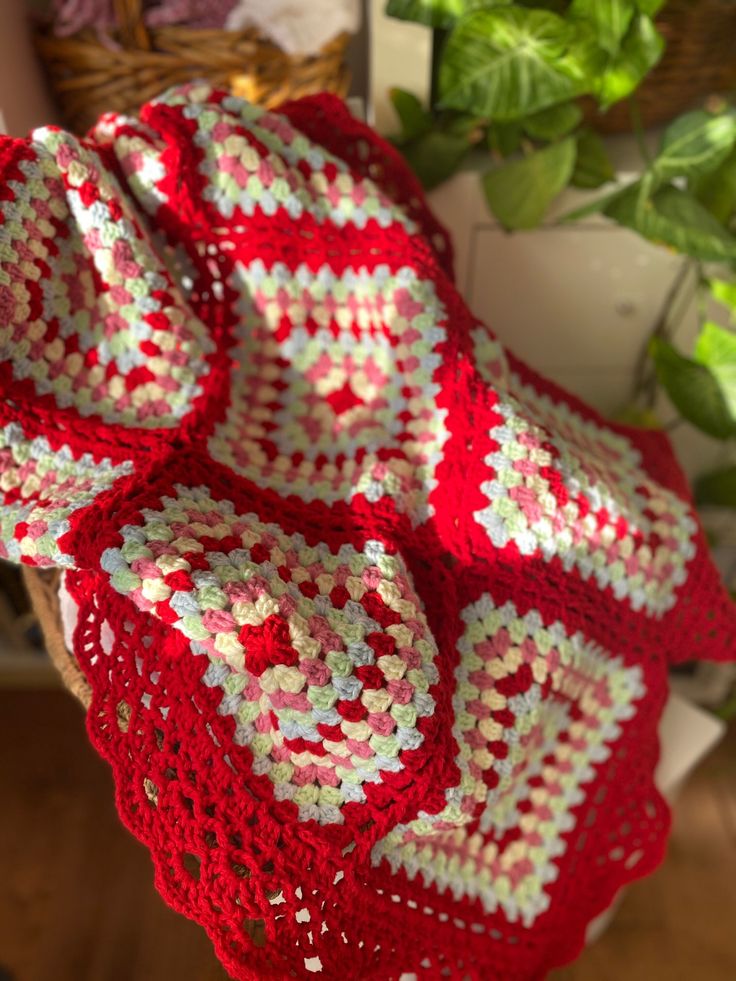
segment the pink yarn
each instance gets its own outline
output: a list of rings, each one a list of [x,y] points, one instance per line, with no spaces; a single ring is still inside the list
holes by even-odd
[[[72,35],[86,28],[90,28],[102,35],[115,27],[115,14],[113,0],[54,0],[53,4],[54,22],[54,33],[58,36],[67,36]]]
[[[144,0],[144,21],[150,27],[177,25],[195,28],[223,28],[228,15],[237,0],[211,0],[205,5],[198,0]],[[57,36],[69,36],[85,29],[92,29],[101,36],[106,36],[116,28],[114,0],[53,0],[54,32]]]
[[[208,4],[202,4],[200,0],[163,0],[163,2],[151,4],[145,15],[145,23],[152,27],[166,26],[176,24],[193,28],[223,28],[228,15],[235,5],[236,0],[208,0]]]

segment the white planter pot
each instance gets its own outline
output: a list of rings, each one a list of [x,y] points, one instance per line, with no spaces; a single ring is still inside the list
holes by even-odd
[[[591,198],[571,189],[562,194],[544,223],[534,230],[509,234],[493,219],[484,199],[478,167],[462,170],[430,195],[431,207],[451,233],[456,251],[456,282],[472,310],[522,359],[607,415],[614,415],[630,399],[636,363],[683,262],[682,257],[647,242],[632,232],[596,215],[574,224],[559,224],[557,219]],[[723,445],[684,426],[673,431],[673,442],[683,466],[691,476],[723,463]],[[621,177],[630,179],[636,155],[632,140],[620,137],[608,142]],[[695,301],[687,304],[676,339],[684,352],[691,350],[697,327]],[[660,413],[665,422],[675,415],[663,398]]]

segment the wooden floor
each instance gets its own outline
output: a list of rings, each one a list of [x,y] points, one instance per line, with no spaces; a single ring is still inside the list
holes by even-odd
[[[203,930],[167,909],[154,891],[148,854],[120,826],[115,814],[110,773],[87,744],[81,709],[63,692],[0,692],[0,981],[7,975],[15,981],[226,981]],[[736,727],[689,782],[676,807],[674,832],[667,862],[653,877],[630,888],[609,931],[574,966],[555,973],[554,981],[736,981]]]

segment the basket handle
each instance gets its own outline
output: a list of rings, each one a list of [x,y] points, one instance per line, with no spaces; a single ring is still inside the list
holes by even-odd
[[[147,50],[151,49],[151,40],[143,19],[142,0],[114,0],[114,6],[118,33],[122,42],[126,47]]]

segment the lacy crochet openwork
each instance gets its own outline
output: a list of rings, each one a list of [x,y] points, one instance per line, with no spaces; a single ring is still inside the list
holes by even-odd
[[[729,657],[735,614],[711,565],[685,484],[663,435],[613,425],[521,364],[472,316],[452,283],[451,246],[398,155],[331,97],[304,99],[274,115],[196,83],[171,91],[133,117],[106,116],[83,141],[52,127],[0,144],[0,472],[2,557],[42,566],[61,565],[78,612],[73,651],[93,688],[89,735],[114,772],[121,818],[154,856],[157,886],[168,903],[204,926],[234,979],[294,977],[532,979],[578,954],[588,923],[626,882],[651,870],[662,856],[669,814],[652,781],[668,663],[691,657]]]

